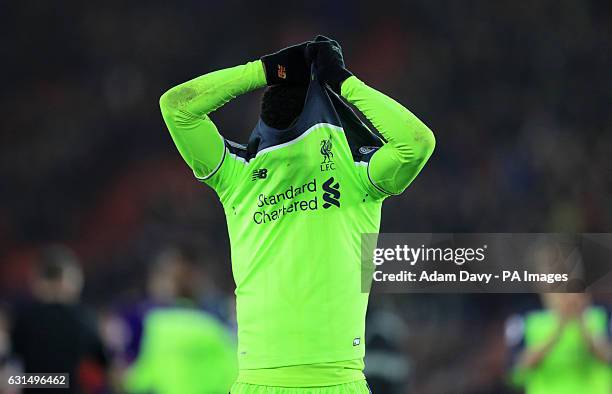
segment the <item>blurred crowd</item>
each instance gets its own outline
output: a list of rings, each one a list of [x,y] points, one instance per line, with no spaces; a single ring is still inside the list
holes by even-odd
[[[176,299],[190,298],[193,308],[233,332],[232,281],[226,228],[222,208],[213,192],[194,180],[173,146],[158,110],[158,98],[165,89],[206,72],[246,62],[321,33],[337,39],[343,47],[348,68],[366,82],[402,102],[429,125],[436,136],[437,148],[422,174],[403,196],[389,199],[383,209],[382,232],[609,232],[612,224],[610,161],[612,126],[610,66],[612,5],[604,1],[543,0],[532,2],[387,1],[311,1],[306,3],[189,1],[179,4],[159,1],[111,3],[67,1],[61,2],[12,2],[1,5],[4,82],[0,97],[4,115],[0,119],[0,333],[0,357],[9,351],[8,327],[14,323],[19,306],[38,296],[32,284],[48,244],[68,245],[80,261],[85,284],[82,299],[96,319],[105,358],[88,346],[96,365],[82,372],[95,382],[100,364],[107,382],[93,387],[117,387],[114,370],[128,371],[138,358],[144,315],[157,303],[175,305]],[[507,383],[508,348],[504,340],[504,326],[509,316],[540,305],[538,297],[527,295],[372,295],[369,316],[367,375],[381,393],[408,393],[396,387],[411,387],[417,393],[499,394],[513,391]],[[260,93],[251,93],[223,107],[212,115],[221,133],[234,140],[245,142],[258,116]],[[182,283],[187,269],[190,294],[168,290],[168,277]],[[170,268],[159,260],[189,261],[183,268]]]

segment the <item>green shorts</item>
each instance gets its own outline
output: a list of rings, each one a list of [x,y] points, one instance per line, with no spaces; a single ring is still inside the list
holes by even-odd
[[[368,384],[365,380],[357,381],[333,386],[313,387],[296,388],[290,387],[279,387],[255,385],[244,383],[234,383],[230,392],[232,394],[371,394]]]

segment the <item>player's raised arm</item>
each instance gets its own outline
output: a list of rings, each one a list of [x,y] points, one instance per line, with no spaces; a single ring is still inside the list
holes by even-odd
[[[380,92],[368,86],[350,73],[345,67],[339,43],[319,35],[313,44],[309,45],[309,57],[315,58],[319,76],[334,90],[356,107],[369,120],[385,139],[386,143],[371,158],[368,169],[370,181],[379,189],[388,194],[399,194],[407,187],[418,174],[432,154],[435,144],[435,139],[431,130],[406,108],[394,100]]]
[[[245,64],[209,73],[174,87],[163,94],[160,99],[160,104],[162,115],[174,142],[183,158],[199,179],[205,179],[214,173],[221,164],[225,151],[225,144],[215,125],[207,115],[237,96],[265,86],[283,83],[299,83],[308,78],[308,69],[304,59],[304,53],[307,43],[302,43],[282,50],[273,54],[264,56],[259,60]]]
[[[389,194],[398,194],[404,191],[421,170],[434,150],[435,142],[434,136],[431,130],[405,107],[389,97],[367,85],[352,75],[341,84],[341,95],[358,108],[388,142],[372,156],[369,165],[369,177],[373,184]]]
[[[266,85],[265,73],[261,61],[257,60],[246,64],[209,73],[174,87],[163,94],[160,99],[160,104],[162,115],[174,142],[183,158],[192,170],[197,178],[203,179],[214,172],[215,168],[220,165],[225,152],[225,144],[215,125],[207,115],[235,97]]]

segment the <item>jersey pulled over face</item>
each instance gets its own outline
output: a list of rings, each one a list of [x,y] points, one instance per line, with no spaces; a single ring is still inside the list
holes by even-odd
[[[255,129],[247,147],[226,141],[226,149],[220,165],[204,181],[216,190],[224,206],[231,243],[232,266],[236,287],[240,369],[253,369],[357,359],[364,356],[364,325],[368,294],[361,291],[361,233],[378,233],[382,200],[386,195],[370,182],[368,175],[368,159],[377,148],[367,147],[352,151],[340,121],[322,86],[315,80],[310,86],[303,112],[291,128],[284,130],[272,129],[260,121]]]

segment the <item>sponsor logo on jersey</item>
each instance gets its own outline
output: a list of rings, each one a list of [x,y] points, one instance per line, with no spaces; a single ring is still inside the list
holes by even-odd
[[[264,168],[260,169],[257,169],[253,171],[252,176],[252,181],[254,181],[258,179],[266,179],[268,174],[268,169]]]
[[[313,211],[317,210],[319,206],[319,202],[317,194],[318,187],[316,178],[315,178],[301,185],[294,186],[292,185],[282,191],[269,194],[262,193],[258,195],[257,202],[257,209],[253,215],[253,221],[257,224],[261,224],[273,222],[289,214],[308,211]]]
[[[320,152],[323,158],[323,160],[320,165],[320,169],[322,172],[326,171],[335,170],[335,164],[333,160],[334,156],[332,150],[333,145],[332,142],[332,137],[322,140],[320,146],[321,144]]]
[[[286,79],[287,78],[286,69],[284,66],[279,64],[278,66],[277,64],[277,74],[278,78],[282,79]]]
[[[322,188],[324,192],[322,198],[324,201],[323,208],[327,209],[332,206],[340,207],[340,201],[339,201],[341,194],[339,190],[340,186],[338,182],[335,181],[334,177],[331,177],[323,183]]]
[[[360,337],[357,337],[353,339],[353,346],[359,346],[361,342],[360,339]]]
[[[314,178],[299,185],[292,185],[280,191],[272,193],[262,193],[258,195],[256,203],[257,207],[252,216],[254,223],[261,224],[272,223],[282,218],[287,215],[319,210],[322,205],[324,210],[334,206],[340,208],[340,184],[332,177],[331,177],[321,184]]]

